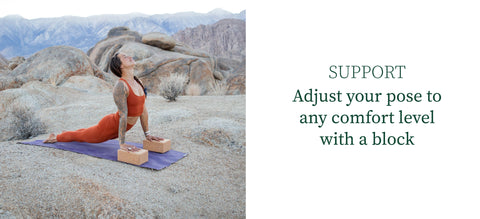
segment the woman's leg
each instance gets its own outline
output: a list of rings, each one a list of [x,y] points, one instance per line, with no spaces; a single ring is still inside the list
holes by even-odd
[[[99,143],[108,140],[112,139],[118,131],[118,119],[115,118],[117,114],[111,114],[102,118],[98,124],[88,128],[81,129],[74,131],[70,131],[64,132],[56,136],[56,140],[59,142],[69,142],[74,141],[94,143]]]
[[[48,139],[44,141],[44,143],[67,142],[76,141],[81,142],[98,143],[113,139],[118,138],[118,133],[119,115],[120,114],[117,113],[108,115],[101,119],[98,124],[88,128],[85,128],[74,131],[67,131],[55,136],[55,134],[51,134]],[[127,124],[127,131],[131,129],[134,125]]]

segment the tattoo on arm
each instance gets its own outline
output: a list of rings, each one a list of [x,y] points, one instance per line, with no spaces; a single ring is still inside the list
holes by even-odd
[[[128,108],[127,101],[128,93],[128,89],[124,83],[119,81],[114,87],[113,96],[119,112],[120,117],[119,122],[118,137],[120,145],[125,143],[125,136],[127,125]]]

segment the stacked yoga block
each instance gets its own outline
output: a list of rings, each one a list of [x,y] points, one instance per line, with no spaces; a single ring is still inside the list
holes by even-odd
[[[161,153],[165,153],[171,149],[171,142],[169,139],[165,139],[161,141],[152,141],[144,140],[143,143],[143,149],[138,150],[140,151],[133,152],[120,149],[117,151],[118,161],[120,161],[136,165],[140,165],[148,161],[148,153],[149,151]]]

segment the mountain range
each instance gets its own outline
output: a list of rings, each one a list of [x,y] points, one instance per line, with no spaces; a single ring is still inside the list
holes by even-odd
[[[211,25],[200,25],[194,28],[188,28],[179,31],[173,35],[173,38],[178,41],[190,46],[195,49],[203,51],[211,55],[235,60],[242,62],[245,58],[246,54],[246,23],[244,20],[236,19],[223,19]]]
[[[7,16],[0,19],[0,54],[9,59],[18,56],[22,56],[27,57],[40,50],[49,47],[57,45],[64,45],[76,47],[86,52],[91,48],[99,41],[105,38],[110,30],[115,27],[121,26],[125,26],[142,34],[153,32],[160,32],[171,36],[181,30],[198,26],[212,24],[220,20],[227,18],[246,20],[246,14],[245,10],[236,14],[220,9],[216,9],[207,13],[185,12],[170,14],[166,14],[148,15],[136,13],[123,15],[101,15],[86,17],[80,17],[68,16],[56,18],[43,18],[30,20],[16,15]]]

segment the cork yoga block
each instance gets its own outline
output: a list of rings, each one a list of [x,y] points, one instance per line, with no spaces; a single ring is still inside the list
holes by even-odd
[[[170,150],[171,148],[171,143],[170,139],[165,139],[161,141],[152,141],[144,140],[143,143],[143,148],[149,151],[164,153]]]
[[[130,152],[125,150],[119,149],[117,152],[117,160],[120,161],[136,165],[140,165],[148,161],[148,151],[143,149],[140,150],[136,152]]]

